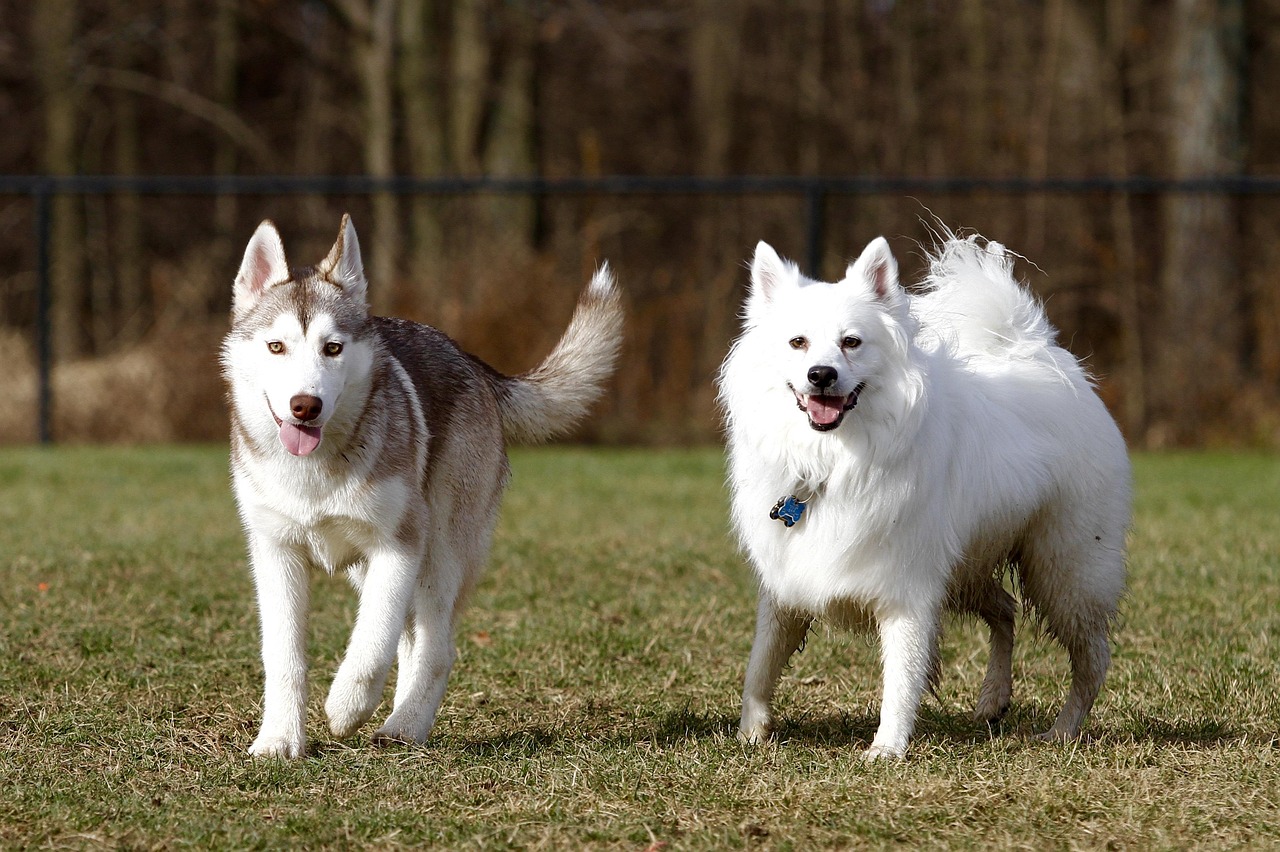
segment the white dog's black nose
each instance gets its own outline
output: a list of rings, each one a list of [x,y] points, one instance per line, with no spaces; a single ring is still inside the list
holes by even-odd
[[[838,376],[838,372],[834,367],[822,365],[812,366],[808,371],[807,376],[810,383],[815,387],[821,389],[826,388],[835,383]]]

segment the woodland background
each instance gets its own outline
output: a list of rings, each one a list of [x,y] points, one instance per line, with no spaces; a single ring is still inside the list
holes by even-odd
[[[1019,178],[1244,178],[1280,176],[1280,0],[921,0],[858,0],[594,2],[583,0],[0,0],[0,174],[499,176],[740,175]],[[626,289],[629,313],[623,368],[584,439],[641,443],[708,442],[718,437],[712,377],[736,329],[747,259],[759,238],[804,262],[804,199],[786,194],[647,196],[185,196],[118,192],[55,198],[52,209],[54,436],[59,440],[223,440],[227,418],[215,359],[241,251],[258,220],[275,219],[294,263],[317,262],[333,240],[343,210],[356,218],[377,309],[436,324],[501,370],[531,367],[555,341],[590,270],[607,258]],[[877,234],[888,235],[908,278],[918,273],[931,222],[978,231],[1028,258],[1018,270],[1044,299],[1066,345],[1085,358],[1134,445],[1280,444],[1280,198],[1272,192],[1023,192],[970,189],[945,193],[841,195],[828,198],[822,274],[830,280]],[[31,197],[0,194],[0,443],[35,440],[35,265]]]

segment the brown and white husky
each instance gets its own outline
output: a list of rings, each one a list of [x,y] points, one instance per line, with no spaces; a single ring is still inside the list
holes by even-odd
[[[518,377],[503,376],[433,327],[369,314],[366,281],[355,228],[345,215],[336,241],[326,258],[314,267],[289,267],[277,228],[264,220],[249,242],[234,287],[232,325],[220,354],[231,410],[231,464],[234,488],[248,543],[261,623],[265,692],[261,729],[249,752],[262,757],[298,758],[306,749],[307,662],[305,652],[310,570],[345,572],[361,596],[357,618],[325,705],[331,732],[346,738],[370,718],[380,704],[392,660],[399,657],[393,709],[374,739],[421,743],[434,724],[455,656],[454,624],[484,565],[509,471],[505,442],[534,442],[565,432],[583,417],[613,370],[621,338],[622,304],[607,266],[593,276],[561,341],[539,367]]]

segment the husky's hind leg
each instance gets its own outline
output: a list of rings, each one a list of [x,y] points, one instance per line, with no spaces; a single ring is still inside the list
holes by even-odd
[[[385,547],[370,552],[366,573],[360,586],[360,604],[347,651],[332,684],[325,706],[332,733],[340,738],[350,735],[371,716],[379,704],[400,635],[403,631],[420,559],[421,548]]]
[[[771,703],[783,667],[801,644],[813,619],[776,607],[768,591],[760,589],[755,636],[745,677],[739,733],[739,738],[748,743],[762,742],[770,736],[772,726]]]
[[[425,742],[434,725],[456,657],[454,630],[456,616],[461,608],[460,573],[454,565],[454,557],[445,547],[436,547],[428,557],[428,565],[415,589],[410,620],[412,624],[412,640],[402,639],[394,709],[374,736],[375,741],[417,743]]]

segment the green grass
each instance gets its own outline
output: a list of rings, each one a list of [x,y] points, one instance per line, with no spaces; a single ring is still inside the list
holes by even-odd
[[[751,639],[755,584],[727,537],[720,453],[549,449],[520,452],[489,570],[459,630],[459,657],[433,741],[423,748],[375,748],[367,742],[372,724],[347,742],[332,739],[320,709],[353,616],[355,597],[341,580],[316,577],[312,626],[311,754],[299,763],[254,762],[244,753],[256,730],[260,685],[256,616],[222,448],[0,449],[0,847],[276,847],[688,848],[910,846],[1076,848],[1266,847],[1280,843],[1280,458],[1252,455],[1139,455],[1129,597],[1116,636],[1115,666],[1088,725],[1091,741],[1064,747],[1034,743],[1027,736],[1048,726],[1065,690],[1066,659],[1028,623],[1020,623],[1013,711],[995,738],[967,720],[986,660],[982,633],[968,621],[948,623],[940,695],[926,700],[908,762],[864,767],[859,757],[877,724],[879,676],[875,643],[868,636],[819,630],[779,688],[780,743],[744,748],[733,737],[740,683]]]

